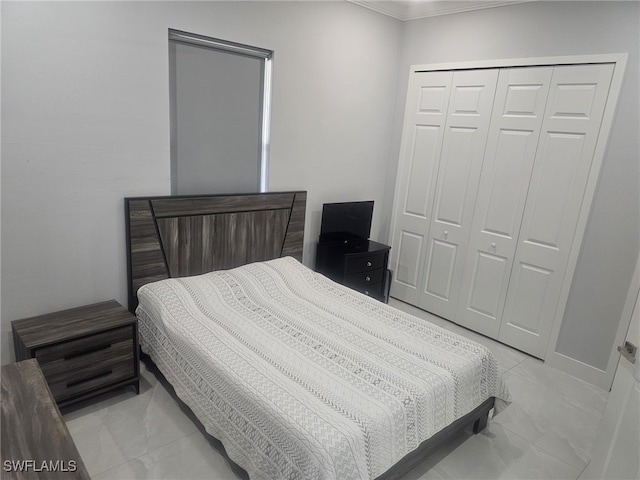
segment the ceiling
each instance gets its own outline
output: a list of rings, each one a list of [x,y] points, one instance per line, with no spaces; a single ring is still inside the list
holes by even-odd
[[[412,20],[421,18],[445,15],[469,11],[522,3],[534,0],[425,0],[347,0],[353,3],[378,12],[401,20]]]

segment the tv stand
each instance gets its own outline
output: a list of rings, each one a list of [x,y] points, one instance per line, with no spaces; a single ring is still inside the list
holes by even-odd
[[[386,303],[388,299],[388,259],[390,246],[366,239],[360,238],[346,240],[320,241],[317,246],[316,259],[316,271],[339,283]]]

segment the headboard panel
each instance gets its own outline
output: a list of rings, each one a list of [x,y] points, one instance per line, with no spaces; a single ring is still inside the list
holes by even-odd
[[[227,195],[125,198],[129,301],[129,311],[134,312],[137,305],[137,291],[143,284],[167,278],[194,275],[284,256],[292,256],[302,261],[306,198],[306,191],[289,192]]]

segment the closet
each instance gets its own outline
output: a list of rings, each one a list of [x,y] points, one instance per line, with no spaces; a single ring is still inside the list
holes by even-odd
[[[583,231],[578,227],[591,204],[594,157],[598,140],[607,136],[601,130],[606,104],[615,100],[609,91],[615,65],[610,63],[414,71],[410,80],[393,212],[390,268],[395,272],[390,295],[543,359],[558,310],[564,312],[566,278],[571,279]]]

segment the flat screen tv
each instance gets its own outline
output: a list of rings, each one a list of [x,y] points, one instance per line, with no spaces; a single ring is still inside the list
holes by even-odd
[[[374,201],[359,201],[353,202],[327,203],[323,205],[320,239],[321,242],[359,240],[365,240],[369,238],[371,229]]]

